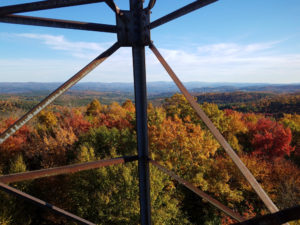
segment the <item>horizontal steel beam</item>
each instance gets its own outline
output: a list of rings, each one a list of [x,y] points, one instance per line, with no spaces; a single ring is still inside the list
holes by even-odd
[[[33,203],[38,206],[52,211],[57,214],[63,216],[76,222],[80,224],[89,225],[97,225],[93,223],[77,216],[71,213],[52,205],[44,201],[25,193],[18,190],[14,188],[0,182],[0,190],[4,191],[8,193],[24,199],[29,202]]]
[[[57,98],[69,89],[89,73],[116,51],[120,48],[120,46],[118,42],[117,42],[107,50],[101,54],[92,61],[72,77],[53,92],[38,104],[32,109],[23,116],[0,135],[0,144],[1,144],[18,130],[36,115],[50,104]]]
[[[150,163],[157,167],[158,169],[167,174],[181,184],[196,194],[213,205],[232,218],[240,222],[244,221],[245,220],[242,216],[235,212],[230,209],[218,201],[199,189],[192,184],[185,180],[180,177],[173,172],[160,165],[159,163],[153,160],[150,160]]]
[[[137,156],[130,156],[126,157],[121,157],[112,159],[89,162],[78,164],[69,165],[65,166],[46,169],[39,170],[35,171],[31,171],[20,173],[6,175],[0,176],[0,182],[5,183],[10,183],[41,178],[59,175],[63,174],[74,173],[87,170],[119,164],[134,161],[138,159]]]
[[[73,6],[93,3],[102,2],[105,0],[48,0],[44,1],[40,1],[28,3],[13,5],[6,6],[0,7],[0,16],[12,14],[17,13],[21,13],[34,11],[41,10],[51,9],[64,7]]]
[[[158,19],[154,21],[150,24],[150,29],[152,29],[157,27],[170,21],[187,14],[191,12],[207,5],[217,1],[218,0],[198,0],[181,8],[169,14]]]
[[[80,30],[93,31],[103,32],[116,33],[117,31],[116,27],[115,25],[111,25],[94,23],[82,22],[66,20],[55,19],[49,18],[33,17],[27,16],[13,15],[10,15],[6,16],[0,17],[0,22],[16,24],[27,25],[41,26],[57,28],[72,29]]]
[[[281,224],[289,222],[289,221],[300,220],[300,205],[296,206],[291,208],[285,209],[275,213],[266,215],[259,217],[253,218],[249,220],[234,224],[235,225],[281,225]]]
[[[278,211],[278,209],[257,181],[253,175],[241,160],[220,132],[215,126],[199,105],[181,82],[172,69],[165,60],[153,44],[149,46],[167,72],[173,80],[179,89],[185,97],[197,114],[202,120],[220,144],[231,158],[241,172],[250,184],[260,198],[271,212],[273,213]]]

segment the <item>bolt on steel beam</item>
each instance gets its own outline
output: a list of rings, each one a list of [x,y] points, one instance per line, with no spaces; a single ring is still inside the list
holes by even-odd
[[[57,98],[78,82],[90,72],[94,69],[116,51],[118,50],[120,46],[118,42],[117,42],[104,52],[97,57],[86,66],[77,73],[53,92],[38,104],[32,109],[23,116],[0,135],[0,144],[1,144],[18,130],[36,115],[45,108]]]
[[[0,16],[16,13],[21,13],[34,11],[50,9],[65,7],[72,6],[87,4],[94,3],[102,2],[105,0],[49,0],[45,1],[41,1],[28,3],[13,5],[12,5],[1,7],[0,8]]]
[[[117,31],[116,27],[115,25],[111,25],[94,23],[83,22],[67,20],[55,19],[49,18],[33,17],[27,16],[13,15],[10,15],[6,16],[0,17],[0,22],[16,24],[25,25],[41,26],[57,28],[72,29],[80,30],[93,31],[103,32],[116,33]]]
[[[156,167],[161,171],[165,173],[190,190],[208,202],[213,205],[232,218],[240,222],[245,221],[245,219],[240,215],[221,203],[196,187],[192,184],[185,180],[180,177],[173,172],[167,169],[154,160],[150,160],[150,163],[154,165]]]
[[[93,162],[89,162],[64,166],[52,168],[38,170],[34,171],[30,171],[21,173],[11,174],[0,176],[0,182],[5,183],[10,183],[41,178],[60,175],[63,174],[74,173],[93,169],[119,164],[135,161],[139,158],[136,156],[126,156],[124,157],[120,157],[111,159],[95,161]]]
[[[4,191],[10,194],[12,194],[18,197],[25,199],[25,200],[35,204],[40,207],[50,210],[59,215],[63,216],[76,222],[80,224],[89,225],[97,225],[89,221],[79,217],[71,213],[59,208],[44,201],[34,197],[30,195],[16,189],[0,182],[0,190]]]
[[[170,21],[187,14],[191,12],[207,5],[217,1],[218,0],[198,0],[194,2],[179,9],[171,13],[156,20],[150,23],[150,29],[156,28],[157,27]]]
[[[153,44],[152,43],[149,47],[155,55],[170,76],[195,111],[209,129],[216,139],[228,154],[244,176],[250,184],[260,198],[264,203],[269,210],[273,213],[278,211],[278,209],[263,189],[249,170],[244,164],[220,132],[205,113],[200,107],[193,97],[184,86],[171,68]]]
[[[142,10],[140,13],[140,19],[138,22],[135,18],[136,16],[133,11],[124,10],[120,10],[120,13],[116,15],[117,32],[118,42],[119,42],[121,46],[127,47],[138,46],[146,46],[150,44],[151,42],[149,25],[150,21],[150,14],[149,10]]]

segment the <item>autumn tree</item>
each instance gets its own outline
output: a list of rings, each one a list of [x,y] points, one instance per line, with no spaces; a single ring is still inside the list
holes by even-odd
[[[9,173],[16,173],[25,172],[26,170],[26,165],[23,159],[23,156],[20,154],[16,156],[11,162],[10,169],[9,168]]]
[[[92,126],[92,124],[84,117],[83,113],[78,110],[70,109],[72,110],[66,111],[68,112],[61,113],[60,120],[60,126],[66,129],[72,129],[76,136],[78,136],[82,133],[84,133],[88,131]]]
[[[87,106],[86,115],[90,116],[94,116],[98,114],[101,110],[101,103],[96,99],[95,99]]]
[[[65,128],[57,127],[52,130],[51,135],[46,131],[32,132],[30,139],[30,145],[27,145],[23,150],[24,156],[30,163],[30,169],[38,169],[64,165],[68,162],[68,155],[71,151],[73,149],[73,145],[77,139],[76,135],[71,128]]]
[[[263,157],[270,160],[275,159],[281,158],[286,155],[290,155],[290,153],[295,149],[290,145],[292,138],[291,130],[289,128],[285,128],[282,124],[278,123],[267,118],[262,118],[254,124],[249,124],[249,138],[251,145],[253,154]]]
[[[292,153],[291,158],[299,167],[300,165],[300,115],[296,114],[292,115],[293,114],[284,114],[283,118],[280,119],[280,122],[286,127],[290,128],[292,132],[292,140],[291,145],[295,147],[295,151],[293,152]]]
[[[237,136],[241,134],[246,132],[247,128],[243,121],[241,120],[242,114],[232,110],[223,111],[215,104],[205,102],[200,106],[213,123],[223,135],[229,143],[235,150],[240,151],[242,148]],[[174,117],[176,115],[183,120],[189,121],[196,124],[200,124],[203,129],[207,129],[206,126],[195,112],[183,95],[179,94],[176,94],[171,97],[165,100],[164,107],[168,116]]]
[[[176,115],[183,120],[187,117],[190,117],[193,122],[198,122],[200,121],[197,115],[194,110],[184,96],[181,94],[175,93],[172,97],[168,98],[166,98],[164,103],[163,104],[164,109],[166,110],[167,117],[173,117]]]
[[[2,168],[2,172],[4,173],[8,173],[10,163],[11,159],[21,154],[25,147],[28,146],[30,134],[31,132],[30,127],[29,127],[25,125],[21,128],[14,134],[5,141],[0,145],[0,168]],[[12,119],[13,118],[9,118],[1,122],[0,127],[0,133],[4,132],[7,128],[13,124],[16,120]]]
[[[135,111],[135,107],[132,101],[128,99],[122,104],[122,107],[128,111],[129,112],[134,113]]]

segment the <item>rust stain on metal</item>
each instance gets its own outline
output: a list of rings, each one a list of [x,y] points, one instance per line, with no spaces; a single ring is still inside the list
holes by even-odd
[[[10,183],[41,178],[52,176],[54,176],[63,174],[74,173],[87,170],[119,164],[123,163],[130,162],[137,160],[137,156],[129,156],[127,157],[122,157],[111,159],[97,161],[78,164],[74,164],[65,166],[52,168],[26,172],[6,175],[0,176],[0,182],[5,183]]]

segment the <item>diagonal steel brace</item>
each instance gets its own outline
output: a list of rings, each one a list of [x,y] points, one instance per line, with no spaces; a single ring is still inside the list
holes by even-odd
[[[152,22],[151,21],[150,28],[151,29],[155,28],[159,26],[175,19],[182,16],[187,14],[200,8],[210,4],[217,1],[218,0],[198,0],[181,8],[171,13],[156,20]]]
[[[192,184],[185,180],[180,177],[173,172],[167,169],[154,160],[150,160],[150,163],[157,167],[158,169],[167,174],[181,184],[199,196],[207,201],[232,218],[240,222],[245,221],[245,219],[240,215],[221,203],[207,194],[196,187]]]
[[[149,47],[153,52],[162,65],[173,80],[176,84],[187,100],[191,105],[198,115],[209,129],[214,136],[228,154],[250,184],[260,198],[271,212],[273,213],[279,210],[257,181],[253,175],[241,160],[226,140],[205,113],[200,107],[199,105],[181,82],[174,72],[157,49],[152,43]]]
[[[120,46],[118,42],[117,42],[107,50],[101,54],[92,61],[86,66],[77,73],[53,92],[28,112],[12,125],[0,135],[0,144],[1,144],[18,130],[36,115],[45,108],[57,98],[69,89],[94,69],[116,51],[118,50]]]
[[[76,222],[81,224],[88,225],[97,225],[93,223],[75,215],[71,213],[52,205],[44,201],[32,196],[14,188],[0,182],[0,190],[1,190],[14,195],[18,197],[22,198],[30,202],[35,204],[40,207],[50,210],[59,215],[63,216]]]

